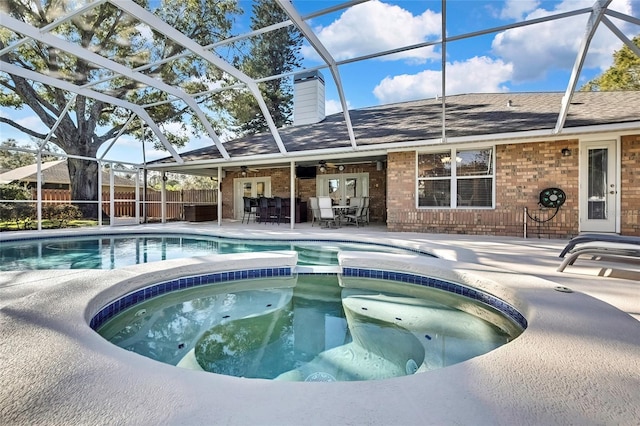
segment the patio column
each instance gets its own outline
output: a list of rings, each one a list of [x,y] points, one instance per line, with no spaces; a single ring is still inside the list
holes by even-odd
[[[166,204],[167,203],[166,196],[166,186],[167,176],[165,171],[162,172],[161,181],[161,223],[166,223],[166,211],[167,213]]]
[[[39,231],[42,230],[42,187],[44,183],[42,176],[42,167],[41,169],[42,162],[41,151],[39,150],[36,155],[37,163],[36,181],[37,189],[37,202],[36,206],[37,218],[37,228]]]
[[[110,176],[109,174],[110,182],[109,186],[110,196],[110,215],[109,226],[112,227],[114,226],[115,218],[115,201],[114,196],[115,198],[114,179],[114,169],[113,164],[110,168]],[[137,181],[136,179],[136,200],[137,198]]]
[[[223,174],[222,166],[218,166],[217,171],[217,185],[218,189],[217,194],[217,210],[218,226],[220,227],[222,224],[222,178]]]
[[[102,190],[103,192],[103,162],[99,160],[97,161],[98,167],[98,197],[97,214],[98,222],[98,226],[102,226],[103,215],[102,211],[103,195]],[[112,163],[110,168],[114,167]]]
[[[290,163],[290,221],[290,229],[294,229],[295,225],[296,200],[296,190],[295,186],[296,182],[295,169],[295,161],[292,160]]]

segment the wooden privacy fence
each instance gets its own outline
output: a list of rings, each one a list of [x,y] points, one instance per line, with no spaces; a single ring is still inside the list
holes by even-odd
[[[184,205],[212,205],[217,204],[217,190],[197,189],[166,192],[166,218],[176,220],[184,219]],[[135,217],[135,192],[114,192],[114,213],[111,212],[110,193],[106,192],[102,194],[102,211],[110,217]],[[158,191],[147,191],[145,203],[142,203],[142,191],[141,195],[141,206],[140,216],[144,217],[144,208],[146,204],[146,215],[150,218],[161,218],[162,193]],[[71,202],[70,191],[62,189],[42,189],[42,202],[60,203]],[[37,199],[37,193],[33,190],[32,198]]]

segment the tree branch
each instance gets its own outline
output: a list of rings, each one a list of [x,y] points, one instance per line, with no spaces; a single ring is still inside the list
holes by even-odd
[[[0,115],[0,122],[7,124],[33,137],[41,140],[46,138],[47,134],[39,133],[34,131],[19,124],[14,121]],[[56,138],[50,139],[52,143],[56,143]]]

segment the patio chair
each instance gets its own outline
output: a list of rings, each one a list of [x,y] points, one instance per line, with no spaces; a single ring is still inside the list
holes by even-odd
[[[257,209],[257,205],[254,200],[249,197],[244,196],[243,199],[243,215],[242,222],[243,224],[246,217],[248,225],[251,215],[255,216],[254,217],[254,221],[258,220],[257,219],[257,215],[256,211]]]
[[[318,201],[319,213],[320,224],[325,223],[326,227],[337,226],[336,218],[334,212],[331,197],[318,197]]]
[[[283,201],[281,197],[274,197],[273,202],[273,206],[271,214],[272,214],[272,221],[274,222],[278,222],[278,226],[283,218],[284,211],[283,210]]]
[[[264,222],[264,223],[272,221],[272,213],[271,202],[269,198],[265,197],[259,197],[259,205],[258,209],[259,213],[259,222]]]
[[[349,199],[349,203],[348,203],[350,207],[347,212],[347,213],[352,214],[362,205],[363,201],[363,197],[353,197]]]
[[[370,199],[367,195],[367,197],[362,197],[362,202],[363,208],[360,220],[361,220],[363,224],[368,224],[369,222],[369,209]]]
[[[318,199],[317,197],[310,197],[309,200],[309,204],[311,209],[312,217],[311,223],[313,227],[315,222],[320,222],[320,212],[319,208]]]
[[[343,219],[345,220],[347,224],[355,224],[358,228],[360,224],[363,224],[363,219],[364,203],[360,203],[360,205],[357,205],[354,210],[348,212],[347,214],[343,215]]]

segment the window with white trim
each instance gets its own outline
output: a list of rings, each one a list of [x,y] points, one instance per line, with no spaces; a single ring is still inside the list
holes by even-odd
[[[418,188],[418,207],[463,208],[493,208],[493,198],[495,177],[494,172],[493,148],[475,148],[461,150],[453,149],[417,154]]]

